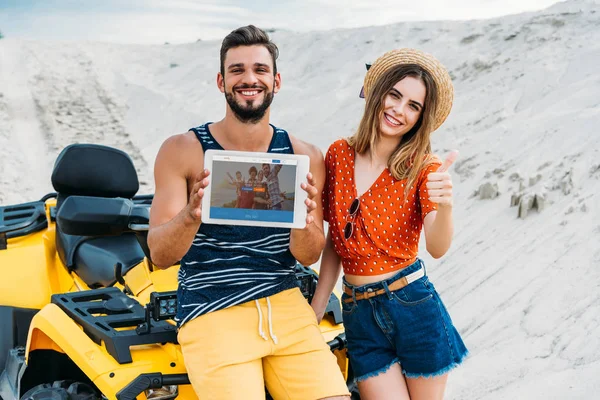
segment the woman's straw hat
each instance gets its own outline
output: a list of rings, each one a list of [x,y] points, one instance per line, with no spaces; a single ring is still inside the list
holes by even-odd
[[[363,90],[360,97],[367,97],[375,83],[383,74],[393,67],[404,64],[415,64],[420,66],[431,74],[436,85],[438,93],[438,102],[435,117],[434,130],[436,130],[445,120],[449,114],[453,103],[453,85],[449,74],[445,67],[434,57],[431,55],[415,49],[405,48],[392,50],[386,53],[377,59],[368,69],[364,82]]]

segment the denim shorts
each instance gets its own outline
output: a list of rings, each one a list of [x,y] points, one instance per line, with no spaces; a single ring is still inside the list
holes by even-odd
[[[354,299],[350,294],[342,293],[342,307],[343,321],[348,342],[348,354],[356,380],[361,381],[387,371],[394,363],[399,363],[404,375],[410,378],[431,377],[444,374],[461,363],[467,354],[467,350],[436,290],[426,275],[404,287],[395,291],[390,291],[388,286],[395,281],[424,267],[424,263],[418,258],[417,261],[387,280],[362,286],[353,286],[344,280],[344,285],[351,289],[356,293],[384,289],[387,293],[366,299],[345,303],[345,299]]]

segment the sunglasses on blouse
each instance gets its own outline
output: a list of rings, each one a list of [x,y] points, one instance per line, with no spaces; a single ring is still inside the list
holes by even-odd
[[[358,198],[355,198],[351,204],[349,208],[349,212],[345,219],[346,219],[346,223],[344,229],[344,237],[347,241],[352,235],[354,230],[355,218],[359,208],[360,202]]]

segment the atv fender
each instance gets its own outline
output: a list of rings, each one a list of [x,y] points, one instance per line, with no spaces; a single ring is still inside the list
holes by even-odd
[[[186,372],[181,353],[177,347],[171,344],[138,346],[141,348],[132,351],[133,363],[119,364],[106,350],[103,345],[98,345],[64,312],[56,304],[48,304],[33,318],[30,328],[26,351],[27,368],[37,371],[35,379],[28,378],[28,387],[32,387],[38,384],[56,380],[48,377],[39,376],[40,368],[31,367],[30,361],[39,362],[48,357],[39,357],[31,356],[38,352],[49,350],[65,354],[108,399],[115,399],[118,392],[144,373],[159,372],[171,374]],[[190,385],[181,385],[180,390],[180,396],[186,391],[185,399],[196,399]],[[68,379],[61,375],[59,379]],[[28,375],[26,369],[24,378]],[[193,394],[188,394],[188,389]]]

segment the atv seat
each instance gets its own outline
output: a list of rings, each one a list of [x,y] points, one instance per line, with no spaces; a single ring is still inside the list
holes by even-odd
[[[73,195],[104,197],[118,197],[131,199],[139,189],[138,177],[131,158],[123,151],[105,146],[90,144],[74,144],[66,147],[59,155],[55,163],[51,178],[52,184],[57,193],[57,212],[67,197]],[[142,261],[145,255],[134,233],[128,233],[118,236],[103,237],[79,236],[65,234],[57,221],[56,228],[56,247],[60,258],[70,271],[74,271],[91,288],[112,286],[117,280],[115,273],[115,265],[121,262],[123,275]]]

